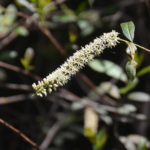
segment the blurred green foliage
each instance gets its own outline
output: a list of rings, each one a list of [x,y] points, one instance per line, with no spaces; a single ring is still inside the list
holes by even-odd
[[[116,1],[110,2],[94,0],[82,1],[68,1],[55,5],[55,0],[16,0],[15,2],[9,1],[7,6],[0,5],[0,51],[0,76],[0,100],[1,116],[21,129],[31,137],[40,143],[51,128],[56,130],[56,134],[53,138],[47,150],[87,149],[100,150],[114,149],[123,150],[117,145],[123,145],[124,149],[129,150],[148,150],[149,141],[144,138],[137,135],[131,136],[129,128],[136,132],[140,133],[142,125],[138,126],[136,121],[144,121],[148,123],[145,111],[150,112],[143,106],[150,101],[148,76],[150,72],[150,65],[146,61],[148,56],[143,53],[140,48],[145,49],[133,41],[138,41],[142,36],[142,32],[145,32],[145,27],[148,31],[149,26],[143,27],[139,32],[136,28],[139,18],[146,20],[148,14],[135,18],[136,8],[144,9],[143,13],[145,13],[144,1],[140,3],[144,5],[137,5],[137,1],[130,5],[127,0],[125,5],[123,1]],[[118,32],[120,23],[122,32],[119,36],[123,35],[128,39],[120,42],[126,43],[126,48],[122,45],[113,50],[104,53],[100,56],[103,58],[97,58],[90,62],[84,71],[94,84],[89,90],[89,84],[82,83],[82,79],[78,74],[65,88],[74,95],[59,92],[62,90],[46,97],[44,101],[36,97],[31,97],[28,95],[33,93],[30,90],[31,85],[34,80],[28,76],[24,77],[20,72],[10,72],[9,68],[3,66],[1,62],[11,64],[32,74],[33,73],[43,76],[50,71],[51,72],[61,64],[66,58],[60,56],[58,49],[62,46],[69,55],[87,43],[100,34],[109,30],[116,29]],[[0,139],[4,144],[0,145],[0,149],[6,149],[10,150],[19,149],[26,150],[31,148],[26,147],[22,144],[19,145],[19,140],[14,138],[14,136],[7,134],[7,131],[0,128]],[[98,119],[93,123],[97,128],[97,132],[93,132],[92,128],[85,128],[83,124],[83,112],[87,107],[92,107]],[[149,131],[147,123],[144,130]],[[27,17],[20,16],[20,12],[26,15]],[[19,103],[11,104],[14,99]],[[26,101],[33,98],[36,101]],[[60,126],[56,123],[62,121]],[[136,25],[131,20],[134,18]],[[45,33],[41,31],[46,28]],[[51,35],[48,38],[44,35]],[[23,88],[25,84],[28,88]],[[8,101],[11,105],[6,105]],[[144,132],[145,136],[149,133]],[[125,52],[122,57],[122,51]],[[141,34],[139,39],[138,34]],[[124,136],[121,135],[126,132]]]

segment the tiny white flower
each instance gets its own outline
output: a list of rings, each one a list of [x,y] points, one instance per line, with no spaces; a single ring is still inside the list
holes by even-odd
[[[88,43],[90,44],[85,45],[85,47],[81,47],[81,50],[77,51],[70,57],[66,60],[66,62],[53,72],[43,79],[43,81],[38,81],[38,83],[37,84],[33,83],[32,86],[38,96],[42,97],[44,94],[46,97],[47,93],[47,90],[50,94],[54,89],[55,91],[57,87],[62,86],[68,82],[69,79],[70,81],[71,76],[75,75],[80,69],[81,69],[90,61],[96,56],[102,53],[105,48],[111,48],[115,46],[116,46],[117,43],[119,43],[118,39],[118,32],[117,32],[113,30],[113,31],[109,33],[105,33],[100,37],[93,40],[95,41]]]

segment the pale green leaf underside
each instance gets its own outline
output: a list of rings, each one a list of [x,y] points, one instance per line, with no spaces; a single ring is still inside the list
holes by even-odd
[[[150,95],[147,93],[138,91],[137,93],[137,91],[135,92],[129,93],[127,97],[128,97],[129,100],[140,102],[149,102],[150,100]]]
[[[89,63],[90,68],[91,68],[96,71],[102,73],[104,73],[109,76],[122,81],[125,82],[127,81],[127,77],[126,75],[120,66],[110,61],[106,60],[100,60],[96,59],[90,62]]]

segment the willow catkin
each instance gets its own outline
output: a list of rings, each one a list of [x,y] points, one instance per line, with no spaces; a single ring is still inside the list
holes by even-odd
[[[44,94],[46,96],[48,91],[50,93],[58,87],[65,85],[71,77],[72,76],[74,75],[90,61],[96,56],[101,54],[105,48],[111,48],[115,46],[119,42],[118,33],[119,32],[113,31],[108,33],[104,33],[103,35],[98,38],[94,39],[94,41],[89,43],[90,44],[85,45],[85,47],[81,47],[81,49],[77,51],[64,62],[64,64],[63,64],[53,72],[51,73],[47,76],[41,81],[38,81],[38,83],[33,83],[32,86],[35,91],[36,95],[41,96],[41,98]]]

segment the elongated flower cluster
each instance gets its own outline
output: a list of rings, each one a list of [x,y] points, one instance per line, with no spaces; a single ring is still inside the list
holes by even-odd
[[[111,48],[115,46],[118,42],[118,32],[117,32],[113,30],[112,32],[108,33],[104,33],[101,37],[94,39],[94,41],[89,43],[88,45],[85,45],[85,47],[81,47],[81,50],[77,51],[72,55],[74,56],[69,57],[64,64],[63,64],[53,72],[46,77],[41,81],[38,81],[38,83],[33,83],[32,86],[36,93],[36,95],[40,96],[47,95],[47,92],[51,93],[53,91],[51,90],[56,90],[56,88],[62,86],[66,84],[71,77],[73,75],[77,73],[80,69],[84,67],[84,65],[88,63],[90,61],[96,56],[102,53],[102,51],[106,48]]]

